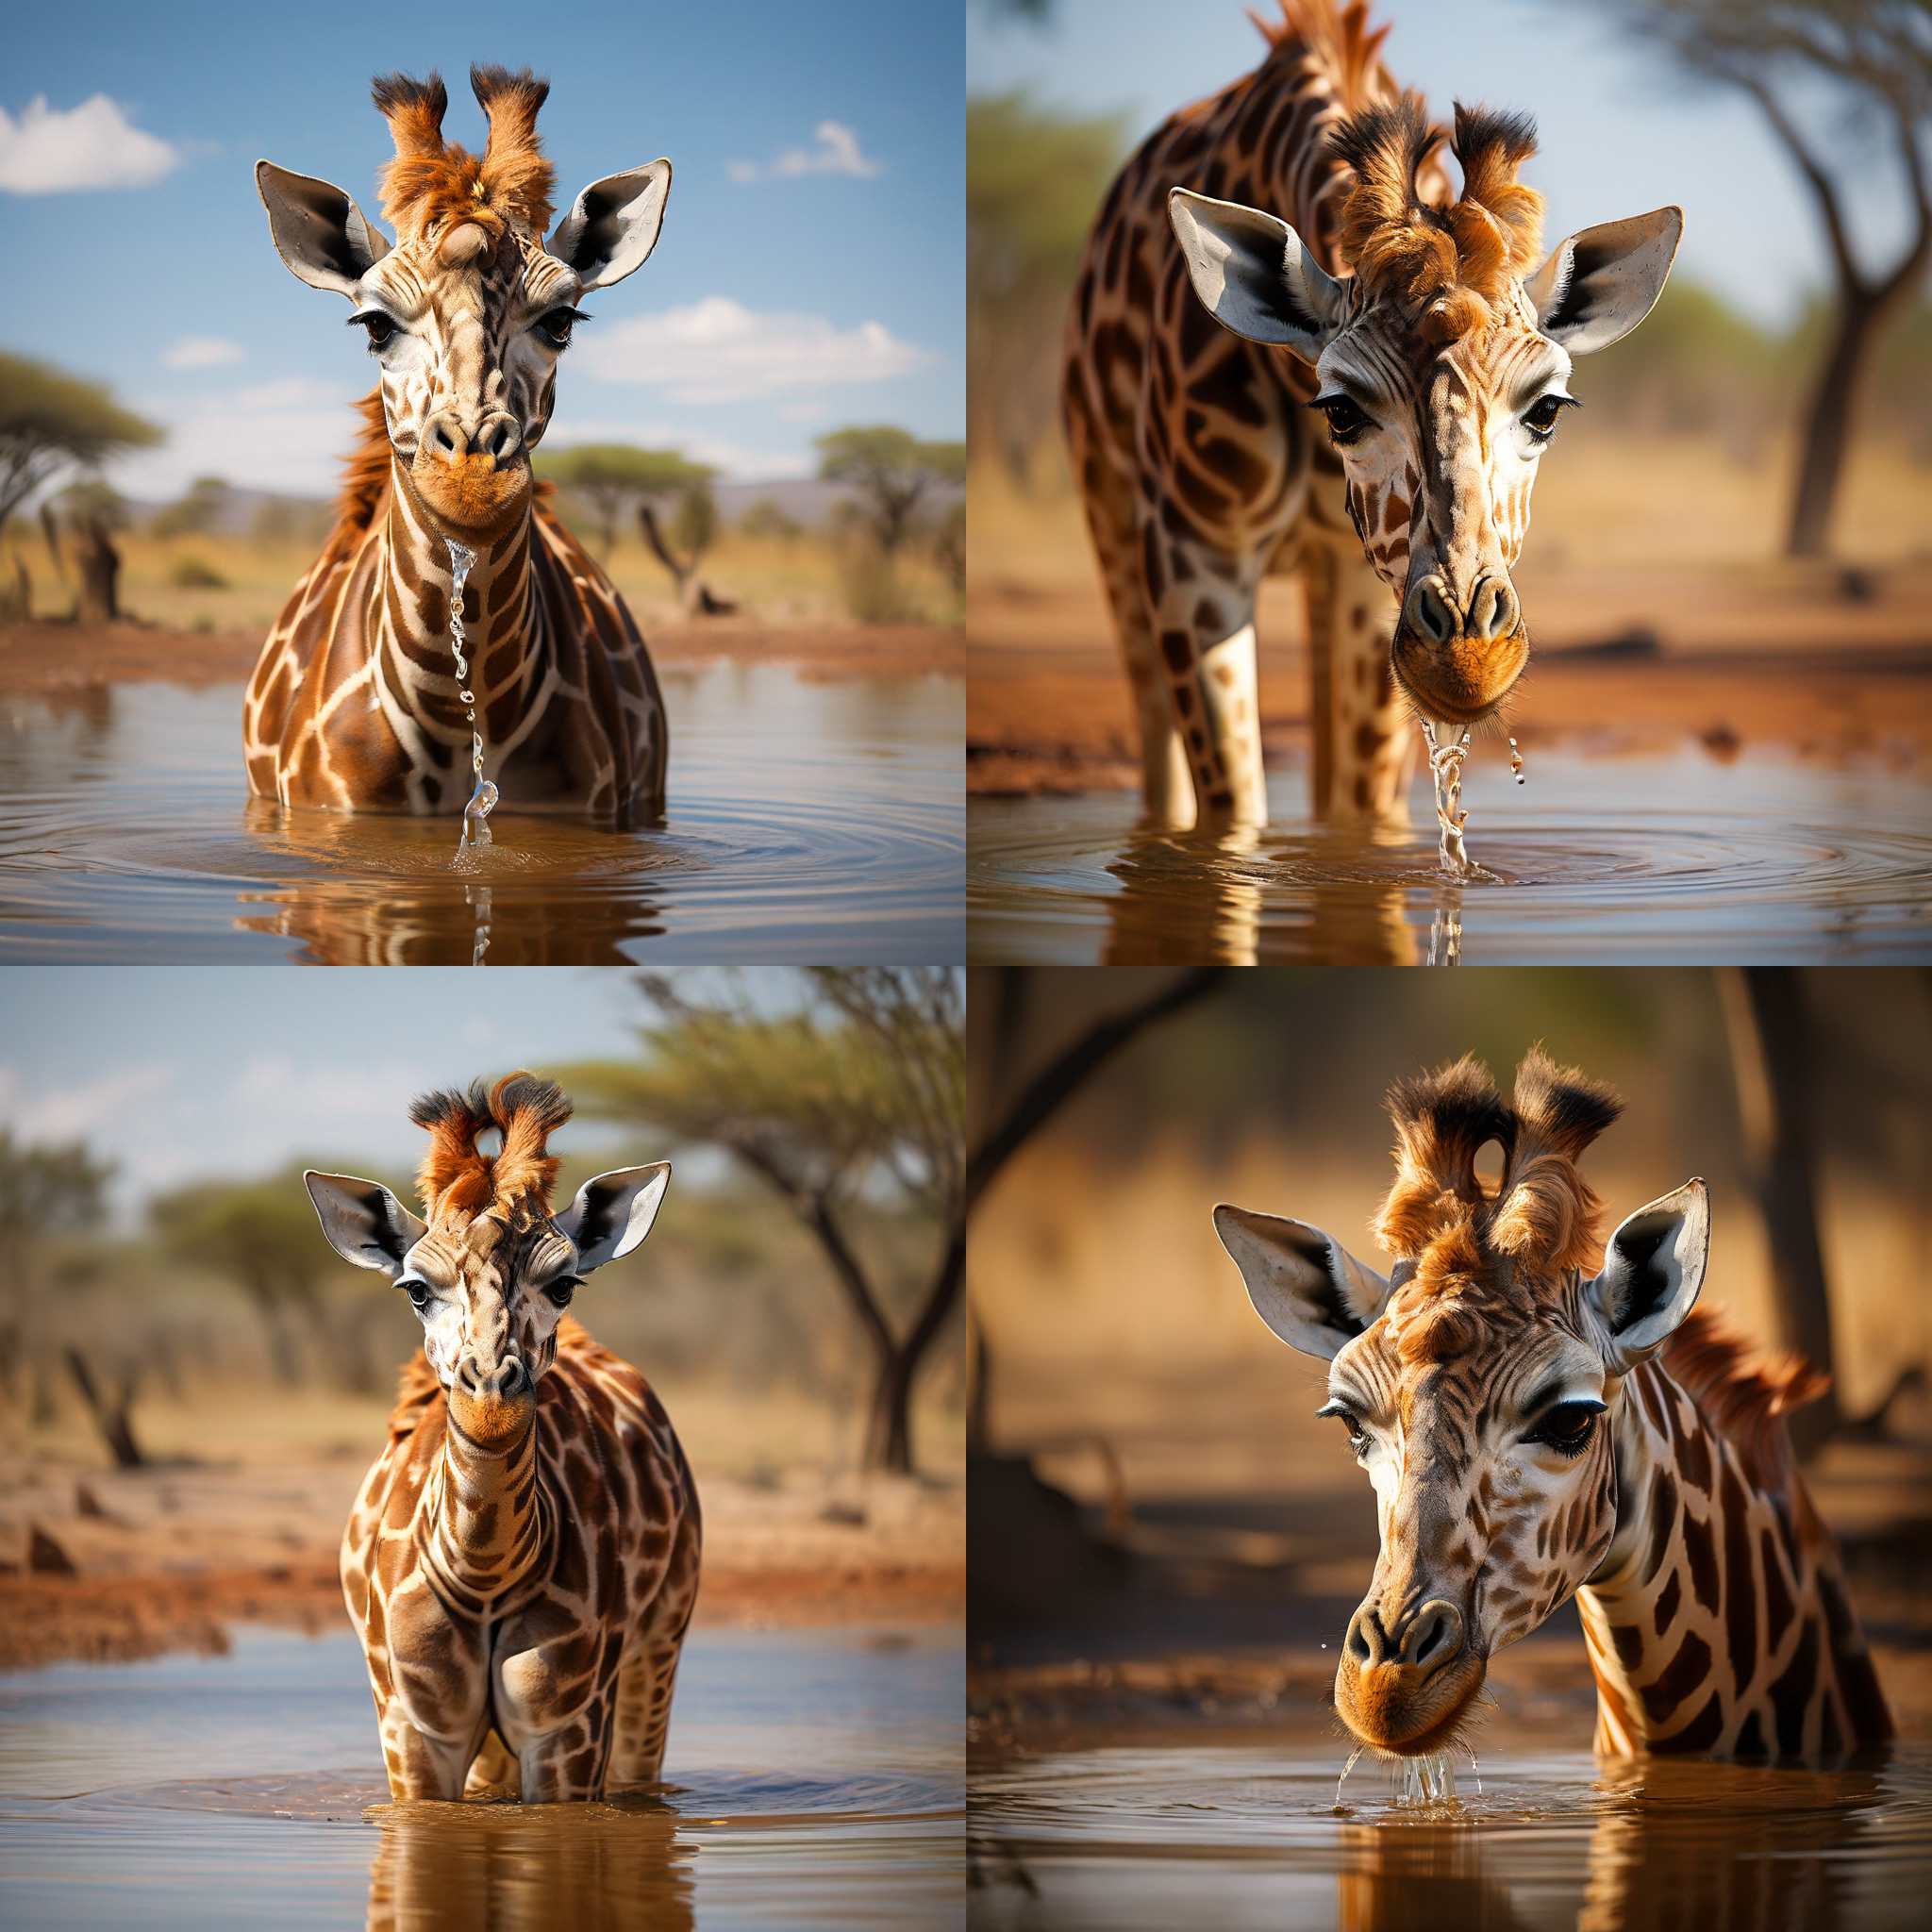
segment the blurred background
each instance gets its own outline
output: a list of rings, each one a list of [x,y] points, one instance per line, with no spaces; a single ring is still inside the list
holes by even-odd
[[[420,1325],[384,1276],[342,1265],[325,1243],[300,1178],[306,1166],[379,1179],[410,1204],[424,1136],[407,1118],[414,1093],[525,1066],[561,1081],[578,1114],[558,1136],[559,1204],[601,1169],[669,1158],[674,1185],[645,1249],[595,1277],[574,1309],[597,1339],[638,1365],[666,1402],[699,1477],[708,1515],[707,1596],[722,1617],[837,1618],[875,1598],[917,1616],[956,1621],[961,1562],[963,985],[952,972],[501,973],[480,1001],[475,979],[427,969],[323,976],[298,1004],[248,970],[46,972],[8,972],[0,1063],[0,1454],[5,1583],[15,1595],[55,1586],[61,1618],[16,1602],[8,1647],[19,1656],[122,1654],[178,1639],[181,1617],[256,1613],[337,1620],[334,1551],[354,1491],[380,1446],[398,1368],[418,1344]]]
[[[588,6],[561,41],[508,6],[434,4],[375,28],[291,17],[252,45],[242,86],[233,50],[259,23],[246,8],[205,0],[158,14],[96,0],[74,7],[15,24],[0,105],[0,241],[58,296],[17,306],[0,325],[0,620],[132,618],[190,636],[264,630],[317,549],[372,369],[341,325],[344,310],[298,284],[275,257],[252,177],[258,155],[336,182],[373,213],[391,141],[367,94],[374,72],[441,68],[451,85],[446,138],[480,148],[483,123],[463,79],[470,60],[532,65],[554,83],[540,126],[563,207],[588,181],[662,153],[673,158],[676,184],[660,244],[641,275],[606,297],[570,358],[538,470],[646,624],[747,618],[766,626],[957,623],[963,570],[959,25],[862,0],[802,15],[730,0],[682,20],[675,36],[623,8]],[[719,114],[715,75],[729,67],[731,112]]]
[[[1932,1513],[1932,1413],[1924,1374],[1932,1331],[1917,1284],[1928,1230],[1925,1180],[1932,1158],[1932,981],[1914,972],[1526,971],[1403,979],[1391,972],[974,972],[972,987],[971,1124],[977,1191],[971,1228],[970,1622],[979,1717],[999,1729],[1140,1691],[1263,1719],[1291,1683],[1317,1707],[1377,1549],[1373,1497],[1321,1406],[1324,1366],[1285,1347],[1258,1322],[1208,1220],[1219,1201],[1312,1222],[1386,1270],[1369,1225],[1393,1174],[1383,1094],[1393,1080],[1472,1051],[1506,1090],[1531,1042],[1614,1085],[1627,1108],[1585,1163],[1609,1226],[1695,1174],[1711,1184],[1715,1236],[1703,1298],[1762,1346],[1799,1347],[1832,1369],[1833,1395],[1798,1421],[1814,1495],[1847,1548],[1855,1593],[1902,1716],[1932,1716],[1925,1559]],[[1572,1607],[1497,1670],[1496,1694],[1515,1716],[1543,1691],[1532,1653],[1549,1650],[1548,1721],[1587,1749],[1593,1707]]]
[[[1672,202],[1686,208],[1686,236],[1663,298],[1637,334],[1578,365],[1579,409],[1541,472],[1519,580],[1538,640],[1537,685],[1523,712],[1544,741],[1558,731],[1600,746],[1700,739],[1722,760],[1758,741],[1919,764],[1925,755],[1926,595],[1932,589],[1932,313],[1925,297],[1932,232],[1925,135],[1932,109],[1932,42],[1924,8],[1883,0],[1475,0],[1453,9],[1375,0],[1389,66],[1446,121],[1454,99],[1529,110],[1541,125],[1541,151],[1524,175],[1546,197],[1546,239]],[[1264,42],[1237,4],[1191,8],[1184,24],[1152,0],[976,0],[968,9],[967,304],[973,553],[969,599],[971,783],[985,793],[1124,787],[1134,783],[1131,721],[1058,421],[1062,329],[1072,275],[1099,201],[1124,158],[1163,118],[1256,66]],[[1277,583],[1263,591],[1263,718],[1272,741],[1294,742],[1306,725],[1299,594]]]

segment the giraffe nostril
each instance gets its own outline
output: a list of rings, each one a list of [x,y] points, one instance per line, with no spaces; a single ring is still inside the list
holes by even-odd
[[[430,453],[448,461],[453,461],[466,453],[469,447],[469,440],[455,416],[446,410],[432,417],[425,427],[424,441]]]
[[[1447,643],[1457,635],[1457,618],[1437,579],[1429,576],[1417,584],[1407,597],[1405,615],[1411,629],[1437,643]]]
[[[1508,635],[1516,628],[1518,604],[1512,588],[1507,578],[1491,574],[1480,580],[1471,603],[1467,631],[1472,637],[1484,641]]]
[[[1383,1650],[1382,1634],[1374,1610],[1365,1607],[1358,1610],[1351,1621],[1345,1639],[1345,1652],[1359,1663],[1369,1666],[1379,1660]]]
[[[522,441],[521,429],[514,418],[507,414],[501,414],[484,421],[472,440],[472,449],[500,466],[515,454]]]
[[[1440,1599],[1423,1604],[1401,1635],[1400,1659],[1427,1674],[1450,1661],[1460,1648],[1463,1630],[1462,1615],[1454,1605]]]

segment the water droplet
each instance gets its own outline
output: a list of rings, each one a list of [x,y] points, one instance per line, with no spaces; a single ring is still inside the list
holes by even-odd
[[[1521,786],[1525,782],[1524,770],[1524,760],[1517,740],[1511,735],[1508,739],[1510,768],[1516,784]]]

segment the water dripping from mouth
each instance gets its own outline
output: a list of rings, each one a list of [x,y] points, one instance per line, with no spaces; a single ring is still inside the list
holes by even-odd
[[[1510,736],[1507,741],[1509,748],[1509,761],[1514,782],[1519,786],[1525,784],[1524,759],[1515,737]]]
[[[1426,742],[1435,792],[1435,807],[1439,828],[1439,855],[1443,871],[1455,878],[1470,878],[1481,875],[1467,855],[1463,835],[1468,814],[1459,809],[1463,762],[1470,748],[1472,729],[1466,726],[1457,739],[1446,743],[1440,741],[1434,722],[1424,716],[1421,724]]]
[[[1341,1803],[1341,1791],[1348,1776],[1366,1750],[1366,1746],[1358,1744],[1351,1753],[1346,1761],[1338,1781],[1336,1791],[1336,1805],[1339,1809]]]
[[[464,808],[458,853],[492,842],[486,819],[498,801],[498,786],[484,776],[482,741],[475,709],[476,701],[464,651],[462,604],[467,578],[475,561],[475,553],[453,538],[445,537],[453,575],[450,612],[451,641],[459,697],[472,733],[473,794]]]
[[[1410,1808],[1456,1803],[1457,1796],[1455,1776],[1450,1758],[1442,1751],[1398,1758],[1391,1784],[1391,1804],[1397,1808]]]

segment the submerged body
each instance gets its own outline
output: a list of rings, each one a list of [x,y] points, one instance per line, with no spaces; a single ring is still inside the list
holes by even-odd
[[[504,1450],[487,1450],[452,1423],[447,1395],[421,1355],[408,1369],[386,1444],[365,1481],[343,1537],[341,1575],[351,1620],[363,1641],[392,1795],[452,1797],[508,1778],[527,1801],[596,1797],[608,1787],[654,1781],[659,1774],[677,1657],[698,1584],[702,1524],[693,1479],[668,1417],[642,1375],[566,1320],[527,1429]]]
[[[1392,1756],[1428,1757],[1457,1740],[1471,1718],[1491,1657],[1577,1596],[1599,1696],[1598,1750],[1814,1759],[1885,1741],[1892,1724],[1844,1584],[1840,1556],[1799,1478],[1782,1416],[1823,1386],[1802,1360],[1759,1361],[1696,1301],[1708,1252],[1708,1192],[1695,1180],[1637,1211],[1604,1243],[1579,1157],[1622,1109],[1610,1091],[1536,1051],[1520,1067],[1512,1103],[1468,1058],[1394,1088],[1397,1172],[1375,1229],[1397,1260],[1386,1278],[1307,1224],[1223,1206],[1215,1224],[1264,1322],[1290,1344],[1330,1360],[1328,1403],[1376,1492],[1380,1547],[1372,1585],[1348,1626],[1335,1682],[1336,1709],[1363,1745]],[[1493,1144],[1504,1160],[1493,1189],[1476,1176],[1477,1156]]]

